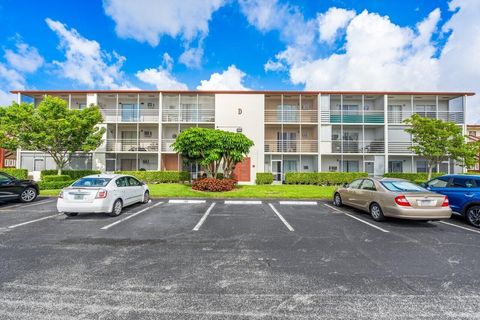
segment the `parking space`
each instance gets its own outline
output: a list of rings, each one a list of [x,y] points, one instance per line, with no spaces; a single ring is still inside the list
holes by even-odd
[[[57,214],[54,199],[41,199],[29,205],[11,203],[0,207],[0,317],[17,318],[19,311],[36,314],[41,319],[74,314],[78,318],[90,318],[99,312],[103,318],[219,318],[307,318],[313,314],[331,314],[332,318],[347,317],[361,318],[396,317],[440,318],[448,311],[451,318],[479,316],[479,290],[480,232],[456,218],[440,222],[422,222],[390,219],[382,223],[375,222],[367,214],[346,207],[338,208],[325,201],[243,200],[180,200],[156,199],[147,204],[136,205],[126,208],[121,216],[113,218],[103,214],[80,214],[74,218]]]

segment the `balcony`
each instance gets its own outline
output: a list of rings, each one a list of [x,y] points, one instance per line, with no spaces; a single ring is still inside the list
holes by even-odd
[[[162,111],[162,121],[168,123],[215,123],[215,110],[211,108],[205,109],[206,108],[202,109],[187,110],[171,109],[166,109]]]
[[[175,139],[163,139],[162,142],[161,150],[162,152],[166,152],[175,153],[175,152],[172,147],[172,145],[175,141]]]
[[[128,110],[114,109],[100,109],[105,123],[117,123],[127,122],[125,123],[134,122],[158,122],[159,118],[159,109],[132,109]]]
[[[464,115],[463,111],[437,111],[439,112],[431,111],[415,111],[414,114],[417,114],[423,117],[434,119],[440,119],[440,120],[453,122],[457,124],[464,124]],[[396,112],[390,111],[388,113],[388,122],[394,124],[401,124],[406,119],[410,118],[413,112],[409,111],[400,111]]]
[[[325,123],[361,123],[380,124],[384,123],[384,110],[374,110],[354,111],[349,111],[331,110],[329,111],[321,111],[321,121]]]
[[[264,147],[264,152],[269,153],[318,153],[318,140],[282,140],[284,141],[278,140],[266,140]]]
[[[389,141],[388,144],[388,149],[389,153],[411,154],[414,153],[409,149],[412,145],[412,143],[408,141],[407,142],[403,141]]]
[[[268,123],[318,123],[318,115],[316,110],[265,110],[265,122]]]
[[[158,152],[158,139],[139,139],[141,140],[133,139],[121,139],[117,140],[113,139],[107,139],[106,144],[106,151],[109,152]]]
[[[385,145],[383,140],[367,140],[363,141],[343,140],[335,140],[331,141],[322,141],[322,144],[327,149],[332,153],[384,153],[385,151]]]

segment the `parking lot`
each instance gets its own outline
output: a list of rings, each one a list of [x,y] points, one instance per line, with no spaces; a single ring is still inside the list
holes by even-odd
[[[180,200],[158,199],[146,204],[126,208],[121,216],[112,218],[102,214],[80,214],[73,218],[57,213],[54,198],[42,198],[32,204],[0,203],[0,319],[7,319],[78,319],[311,319],[315,318],[330,319],[344,318],[355,319],[440,319],[480,318],[480,230],[470,227],[459,218],[436,222],[393,220],[378,224],[365,214],[353,209],[332,207],[328,201],[230,200]]]

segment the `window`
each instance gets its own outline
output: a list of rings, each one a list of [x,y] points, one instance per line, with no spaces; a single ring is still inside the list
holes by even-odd
[[[126,177],[129,186],[140,186],[141,184],[138,180],[132,177]]]
[[[374,182],[371,180],[367,179],[365,180],[364,180],[361,186],[361,189],[365,190],[376,191],[376,188]]]
[[[284,160],[284,173],[293,172],[297,172],[297,161],[295,160]]]
[[[469,131],[469,135],[472,136],[476,136],[476,131]]]
[[[359,172],[359,161],[345,160],[343,162],[343,172]]]
[[[127,177],[121,177],[116,180],[116,183],[117,187],[126,187],[128,186],[128,182],[126,178]]]
[[[348,185],[349,188],[358,189],[359,189],[361,184],[363,180],[364,179],[357,179],[359,180],[355,180]]]
[[[428,170],[427,166],[427,162],[424,160],[417,160],[416,165],[417,173],[426,173]],[[437,168],[435,167],[434,166],[432,172],[437,172]]]
[[[448,182],[448,178],[436,178],[427,183],[428,186],[436,188],[443,188],[447,186]]]
[[[449,186],[449,187],[460,188],[470,188],[474,187],[475,183],[473,179],[469,178],[454,178]]]
[[[111,180],[112,179],[106,178],[81,178],[72,184],[73,187],[105,187]]]
[[[403,161],[389,161],[389,165],[388,172],[395,173],[402,173],[403,171]]]
[[[0,184],[4,184],[10,182],[11,180],[12,179],[8,176],[2,173],[0,173]]]
[[[404,191],[413,192],[421,192],[425,191],[425,189],[419,186],[407,181],[382,181],[381,183],[387,190],[395,192],[406,192]]]

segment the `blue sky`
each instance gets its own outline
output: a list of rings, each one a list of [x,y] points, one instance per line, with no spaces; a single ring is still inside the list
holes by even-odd
[[[0,100],[3,104],[10,98],[7,93],[11,89],[112,89],[118,88],[165,89],[285,89],[430,90],[447,90],[476,91],[480,86],[480,67],[471,64],[480,59],[480,33],[474,29],[480,30],[480,0],[435,0],[429,1],[407,0],[372,0],[368,1],[342,0],[290,1],[278,0],[187,0],[178,2],[149,0],[128,1],[118,0],[90,1],[25,1],[3,0],[0,4],[0,37],[2,44],[0,59]]]

